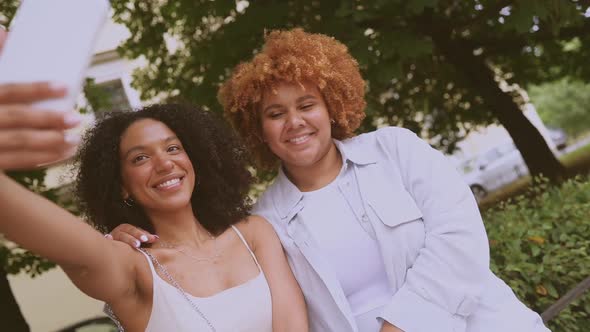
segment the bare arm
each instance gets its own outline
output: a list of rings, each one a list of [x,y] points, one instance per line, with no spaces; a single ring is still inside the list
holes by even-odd
[[[261,266],[270,288],[272,301],[273,331],[298,332],[304,332],[309,330],[306,306],[302,292],[289,266],[279,239],[270,223],[264,218],[257,216],[251,216],[246,223],[242,225],[248,239],[252,239],[252,248]]]
[[[129,294],[134,294],[136,268],[140,262],[137,258],[138,254],[126,245],[106,239],[98,232],[78,218],[44,198],[27,190],[0,171],[0,231],[9,239],[25,248],[59,264],[78,287],[89,296],[107,302],[117,301],[123,297],[130,298]]]

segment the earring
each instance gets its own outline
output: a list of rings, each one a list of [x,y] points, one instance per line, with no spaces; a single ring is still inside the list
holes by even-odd
[[[332,125],[336,123],[337,122],[333,119],[330,119],[330,122]]]
[[[135,202],[134,201],[131,197],[128,197],[123,200],[123,202],[129,207],[133,207]]]

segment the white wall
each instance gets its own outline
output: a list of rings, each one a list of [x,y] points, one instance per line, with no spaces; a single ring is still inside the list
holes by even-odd
[[[22,274],[15,276],[9,276],[9,282],[22,312],[30,327],[32,332],[43,332],[54,331],[87,318],[102,316],[102,304],[80,292],[69,280],[63,271],[58,268],[31,279],[28,275]]]

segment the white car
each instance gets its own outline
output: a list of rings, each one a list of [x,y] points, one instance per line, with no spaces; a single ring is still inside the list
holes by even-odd
[[[475,158],[466,161],[459,167],[464,173],[464,177],[473,192],[476,199],[480,200],[485,197],[488,193],[513,182],[518,179],[529,174],[529,171],[520,153],[513,143],[507,143],[493,148],[479,155]]]

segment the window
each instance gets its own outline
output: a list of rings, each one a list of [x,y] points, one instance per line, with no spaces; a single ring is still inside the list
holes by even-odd
[[[130,104],[121,81],[120,79],[104,82],[97,84],[88,82],[84,90],[87,99],[92,108],[97,115],[104,112],[117,111],[125,111],[131,109]]]

